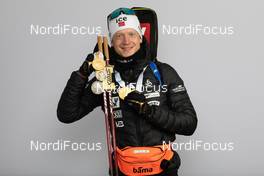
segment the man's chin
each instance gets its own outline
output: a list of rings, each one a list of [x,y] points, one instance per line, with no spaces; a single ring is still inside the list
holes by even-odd
[[[135,52],[123,52],[119,54],[121,55],[121,56],[125,58],[132,56],[134,53]]]

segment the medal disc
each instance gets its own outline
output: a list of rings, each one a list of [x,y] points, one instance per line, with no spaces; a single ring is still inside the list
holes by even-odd
[[[95,58],[92,63],[93,68],[98,71],[99,71],[104,69],[106,64],[104,60],[97,58]]]
[[[102,71],[96,71],[95,74],[96,77],[98,79],[96,80],[103,81],[105,80],[107,76],[105,70],[100,70]]]
[[[104,89],[103,91],[103,85],[101,81],[94,81],[91,86],[91,89],[93,93],[98,95],[102,93],[103,93]]]
[[[120,88],[118,93],[120,98],[121,98],[123,101],[125,97],[131,92],[133,91],[129,88],[127,87],[123,87],[121,88]]]

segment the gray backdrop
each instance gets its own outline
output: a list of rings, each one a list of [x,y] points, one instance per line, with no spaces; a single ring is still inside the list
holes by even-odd
[[[155,9],[158,15],[159,23],[159,41],[158,56],[160,61],[168,63],[176,69],[185,82],[187,88],[198,115],[199,121],[198,128],[193,136],[177,136],[177,143],[200,140],[205,143],[232,144],[232,150],[210,151],[204,149],[194,150],[178,150],[182,160],[180,175],[198,176],[215,175],[263,175],[263,138],[261,134],[264,113],[263,102],[264,95],[263,62],[263,4],[260,0],[244,1],[235,0],[231,1],[226,0],[216,1],[207,0],[197,1],[152,1],[148,0],[134,1],[122,0],[110,1],[67,1],[1,0],[0,5],[0,43],[1,68],[0,72],[1,82],[0,101],[1,105],[0,140],[0,175],[30,175],[34,176],[41,175],[107,175],[107,154],[105,144],[104,120],[102,112],[98,108],[81,120],[71,124],[63,124],[58,121],[56,115],[57,104],[64,87],[72,71],[78,69],[86,56],[93,48],[96,41],[96,34],[80,35],[67,34],[63,35],[38,35],[30,33],[30,25],[54,26],[58,24],[65,24],[80,26],[101,27],[102,34],[106,34],[106,16],[117,7],[145,6]],[[102,143],[102,151],[56,151],[52,150],[41,151],[31,150],[30,141],[38,141],[43,142],[52,142],[68,140],[73,142]],[[191,24],[200,24],[204,26],[232,26],[233,35],[206,35],[201,33],[197,35],[177,34],[169,34],[162,30],[163,25],[180,26],[187,26]]]

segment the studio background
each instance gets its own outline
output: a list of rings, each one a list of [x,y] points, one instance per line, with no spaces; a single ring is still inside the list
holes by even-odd
[[[96,34],[86,35],[36,35],[30,33],[30,25],[54,26],[58,24],[64,24],[94,27],[101,26],[102,34],[107,34],[106,17],[110,12],[119,7],[131,7],[136,6],[149,7],[155,10],[158,16],[159,30],[158,59],[171,65],[176,69],[184,81],[198,115],[198,128],[193,136],[177,136],[176,142],[187,142],[191,140],[200,140],[210,143],[233,143],[233,151],[210,151],[202,150],[194,151],[178,150],[182,163],[178,175],[188,176],[241,175],[263,175],[263,152],[264,144],[262,135],[264,111],[263,104],[264,93],[263,48],[263,2],[259,0],[246,1],[232,0],[212,1],[208,0],[194,1],[156,1],[145,0],[135,1],[124,0],[106,1],[101,0],[93,1],[66,1],[0,0],[0,7],[0,71],[1,83],[0,100],[1,106],[0,117],[0,175],[7,176],[25,175],[29,176],[52,175],[98,176],[107,175],[108,167],[103,114],[99,108],[77,122],[70,124],[62,124],[57,120],[56,111],[58,101],[72,71],[77,70],[84,60],[87,54],[91,52],[96,42]],[[102,143],[102,151],[33,151],[29,148],[32,140],[46,142],[55,142],[59,140],[69,140],[73,142],[79,142]],[[233,26],[233,35],[180,35],[163,33],[162,25],[181,26],[186,26],[190,24],[200,24],[208,26]]]

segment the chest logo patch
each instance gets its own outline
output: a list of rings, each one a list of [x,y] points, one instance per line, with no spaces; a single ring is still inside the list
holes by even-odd
[[[154,101],[149,101],[148,104],[152,106],[152,105],[159,106],[160,105],[160,101],[158,101],[152,100]]]
[[[124,127],[124,125],[123,121],[119,121],[115,122],[116,124],[116,126],[117,128]]]
[[[160,97],[160,93],[158,92],[150,92],[152,93],[148,93],[144,94],[146,98],[147,99],[156,97]]]
[[[121,110],[117,110],[113,112],[113,114],[115,119],[122,118],[122,111]]]

